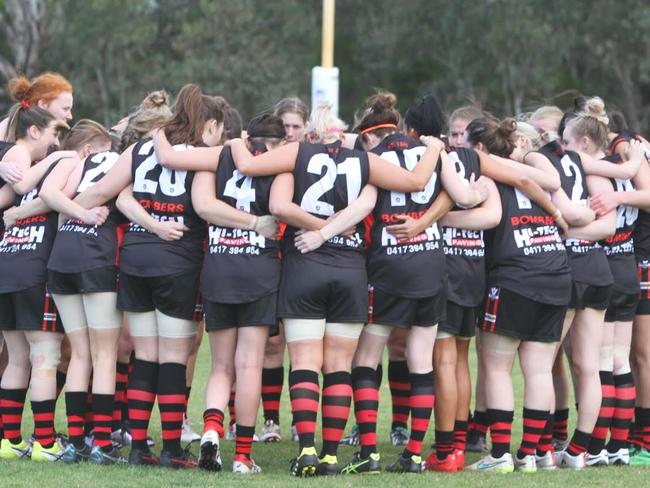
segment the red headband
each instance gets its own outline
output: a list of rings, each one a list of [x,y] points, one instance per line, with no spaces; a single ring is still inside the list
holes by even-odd
[[[390,128],[397,129],[397,125],[395,124],[377,124],[379,125],[372,126],[365,129],[360,132],[361,136],[369,132],[379,129],[386,128]]]
[[[30,107],[30,105],[27,99],[23,99],[21,103],[23,109],[29,109]]]

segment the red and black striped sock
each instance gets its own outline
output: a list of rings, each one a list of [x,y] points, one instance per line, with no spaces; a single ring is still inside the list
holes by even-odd
[[[0,439],[3,439],[4,437],[4,425],[2,420],[1,407],[2,389],[0,386]]]
[[[68,428],[68,437],[70,442],[77,448],[83,448],[84,444],[84,430],[88,405],[87,401],[88,395],[87,391],[73,392],[66,391],[65,395],[66,409]]]
[[[314,446],[314,439],[319,402],[320,391],[318,373],[310,370],[291,370],[289,377],[290,395],[292,410],[296,428],[299,438],[300,449]]]
[[[569,409],[568,408],[564,409],[557,409],[553,415],[553,425],[552,438],[559,440],[564,441],[568,439],[568,427]]]
[[[93,430],[94,426],[94,416],[93,412],[91,408],[86,408],[85,412],[84,421],[84,436],[90,436]],[[91,392],[92,386],[92,382],[89,387],[89,392],[86,397],[86,405],[91,407],[93,396]]]
[[[602,399],[597,421],[594,429],[592,432],[588,448],[588,452],[593,455],[600,454],[605,447],[605,443],[609,430],[616,403],[614,382],[613,373],[610,371],[600,371],[599,374],[601,383]]]
[[[115,397],[113,394],[102,394],[94,393],[92,399],[93,422],[94,426],[93,430],[94,434],[94,444],[100,447],[103,451],[107,452],[112,449],[112,445],[111,436]]]
[[[635,407],[634,418],[631,423],[628,436],[628,444],[632,447],[639,449],[643,448],[643,444],[642,429],[638,422],[638,417],[639,407]]]
[[[429,426],[430,419],[435,400],[434,373],[431,371],[423,374],[409,373],[410,387],[409,407],[411,415],[411,427],[409,440],[403,454],[405,458],[415,455],[420,457],[422,450],[422,443]]]
[[[581,431],[576,429],[566,450],[570,455],[575,456],[586,452],[589,445],[591,434],[586,432]]]
[[[56,372],[56,399],[58,399],[64,387],[65,387],[66,381],[67,376],[65,372],[62,372],[58,370]]]
[[[489,427],[490,423],[487,411],[483,411],[475,410],[473,418],[473,429],[481,435],[486,437]]]
[[[510,451],[511,434],[513,417],[513,411],[508,411],[493,409],[488,409],[486,413],[490,423],[489,428],[491,432],[491,438],[492,444],[491,451],[491,455],[496,458],[500,458],[506,453]]]
[[[391,394],[392,404],[392,422],[391,429],[398,427],[407,428],[409,413],[409,404],[410,390],[411,386],[409,382],[409,371],[406,361],[396,361],[390,360],[388,368],[388,374],[389,386]]]
[[[371,368],[365,367],[356,367],[352,369],[352,381],[354,400],[355,419],[359,430],[361,449],[361,457],[366,458],[372,453],[377,452],[376,439],[376,427],[378,411],[379,394],[376,371]]]
[[[468,422],[461,420],[455,420],[454,429],[454,441],[453,446],[454,450],[466,451],[466,447],[468,428]]]
[[[158,363],[135,359],[132,363],[132,370],[129,376],[129,381],[127,393],[128,407],[128,416],[132,438],[132,447],[147,450],[147,432],[150,418],[153,407],[155,401],[158,381],[158,371],[159,367]]]
[[[536,452],[539,457],[544,456],[547,452],[553,449],[552,439],[553,435],[554,415],[552,412],[548,417],[543,431],[538,443]]]
[[[438,460],[445,460],[448,456],[452,454],[454,450],[454,431],[443,431],[436,429],[435,432],[435,444],[436,456]]]
[[[122,420],[122,415],[126,402],[126,394],[128,378],[128,371],[129,367],[128,363],[116,362],[116,375],[114,409],[112,415],[113,417],[112,430],[116,431],[121,428]]]
[[[614,453],[623,448],[628,447],[627,440],[631,422],[634,411],[634,407],[636,398],[636,391],[631,373],[619,375],[614,375],[615,392],[616,402],[610,427],[611,431],[611,437],[609,442],[607,448],[610,453]]]
[[[221,439],[224,435],[224,414],[221,410],[213,408],[209,408],[204,411],[203,415],[204,427],[203,432],[212,431],[216,431]]]
[[[0,399],[0,410],[2,417],[2,421],[4,429],[4,438],[9,440],[12,444],[19,444],[22,440],[21,429],[23,412],[27,391],[27,389],[1,389],[2,396]]]
[[[276,368],[263,368],[262,373],[262,387],[261,394],[264,416],[265,421],[271,420],[278,426],[280,422],[279,417],[280,402],[284,380],[284,366]]]
[[[54,415],[56,399],[50,399],[52,400],[36,401],[32,401],[31,405],[34,421],[34,435],[35,441],[45,448],[50,448],[53,444],[55,440],[54,435]]]
[[[530,409],[523,407],[523,431],[522,440],[517,455],[520,459],[527,455],[535,455],[537,447],[549,417],[549,411]]]
[[[236,417],[235,398],[236,394],[235,390],[231,390],[231,391],[228,403],[229,422],[229,426],[232,426],[236,424]]]
[[[639,407],[636,412],[636,421],[638,428],[643,448],[650,451],[650,408],[643,408]]]
[[[339,371],[330,373],[324,375],[323,380],[322,411],[322,436],[323,442],[321,456],[327,455],[336,456],[339,442],[343,436],[347,421],[350,411],[352,396],[351,374],[346,371]]]
[[[253,426],[244,426],[237,423],[236,430],[236,438],[235,457],[242,456],[246,458],[246,459],[250,459],[255,427]]]
[[[180,441],[182,431],[183,415],[185,410],[186,376],[186,366],[182,363],[160,363],[158,375],[158,404],[160,412],[163,446],[163,450],[168,451],[174,454],[178,454],[182,451]]]

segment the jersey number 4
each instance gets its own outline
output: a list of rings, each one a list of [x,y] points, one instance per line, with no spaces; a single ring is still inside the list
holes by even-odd
[[[235,169],[230,179],[226,183],[224,190],[224,196],[232,198],[236,200],[236,209],[250,213],[251,203],[255,202],[256,192],[252,185],[252,177],[241,174],[239,170]]]

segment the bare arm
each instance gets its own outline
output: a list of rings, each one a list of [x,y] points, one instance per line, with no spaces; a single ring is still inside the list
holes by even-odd
[[[116,204],[118,208],[130,221],[135,223],[164,240],[170,241],[181,239],[184,232],[190,230],[185,225],[174,221],[159,221],[153,218],[139,203],[133,196],[131,184],[121,191],[117,199]]]
[[[611,162],[595,158],[579,151],[583,167],[586,173],[600,176],[608,178],[631,179],[637,174],[641,165],[646,162],[643,145],[637,141],[631,141],[630,143],[626,143],[626,147],[629,147],[628,155],[629,159],[621,164],[612,164]]]
[[[78,157],[75,151],[55,151],[36,164],[30,167],[31,161],[27,162],[27,168],[24,167],[25,159],[21,157],[21,164],[23,172],[23,178],[18,182],[12,186],[14,190],[17,194],[25,194],[32,190],[42,179],[52,164],[62,158],[67,158]],[[18,146],[14,146],[5,157],[6,160],[11,160],[10,152]]]
[[[82,161],[76,158],[68,158],[59,162],[45,180],[39,194],[39,196],[47,206],[53,210],[72,218],[80,220],[89,225],[100,225],[104,223],[110,211],[104,207],[95,207],[91,209],[87,209],[72,201],[71,199],[80,181],[83,165]]]
[[[269,207],[272,214],[280,221],[295,227],[307,230],[319,230],[326,224],[326,220],[313,216],[292,201],[294,189],[294,178],[292,173],[283,173],[275,178],[271,188]]]
[[[453,165],[449,160],[447,154],[444,152],[441,153],[442,165],[441,177],[444,188],[459,206],[466,208],[472,208],[484,201],[488,194],[488,189],[484,186],[482,182],[478,183],[474,182],[473,175],[469,187],[465,181],[456,171]]]
[[[15,194],[12,189],[10,185],[6,184],[0,188],[0,209],[3,209],[9,207],[13,204],[15,198]]]
[[[424,214],[417,219],[407,215],[401,215],[396,217],[402,221],[402,224],[396,224],[385,227],[387,231],[397,237],[400,242],[409,240],[423,232],[427,228],[445,216],[454,206],[454,202],[446,191],[442,190],[438,196]]]
[[[437,139],[430,137],[422,137],[422,141],[426,144],[427,148],[413,171],[408,171],[400,167],[382,159],[378,156],[372,153],[368,153],[370,172],[369,179],[369,183],[381,188],[393,191],[407,192],[422,191],[429,181],[437,165],[439,156],[444,149],[444,143]]]
[[[255,216],[232,207],[223,202],[219,201],[216,197],[216,175],[214,172],[202,171],[195,174],[192,186],[192,203],[194,208],[198,215],[206,221],[217,225],[242,229],[253,230],[256,220]]]
[[[529,152],[524,159],[525,164],[518,163],[511,160],[493,155],[489,155],[498,162],[505,165],[511,169],[518,169],[520,172],[529,177],[547,191],[553,192],[559,189],[561,185],[560,175],[550,161],[545,156],[540,153],[534,152]]]
[[[552,194],[552,201],[561,212],[567,222],[571,226],[583,226],[589,224],[595,219],[595,215],[594,211],[587,207],[571,201],[562,188],[561,188]]]
[[[377,196],[377,189],[371,185],[366,185],[361,192],[358,198],[335,216],[320,230],[307,232],[300,235],[295,238],[295,244],[298,250],[304,253],[315,250],[328,240],[337,235],[341,234],[351,227],[356,225],[368,215],[373,209],[375,205]]]
[[[597,215],[604,215],[615,209],[620,205],[625,205],[644,209],[646,211],[650,211],[650,169],[647,164],[642,164],[637,174],[633,179],[636,191],[612,191],[610,186],[609,191],[602,192],[590,199],[590,205]]]
[[[126,187],[131,183],[132,152],[134,144],[125,150],[105,176],[93,185],[76,197],[73,201],[81,206],[89,209],[103,204],[116,196]]]
[[[266,176],[293,172],[299,152],[299,143],[295,142],[284,145],[262,154],[253,157],[242,139],[232,139],[230,143],[233,159],[238,170],[243,174],[247,176]]]
[[[499,224],[502,214],[501,200],[496,186],[492,180],[484,178],[485,183],[488,188],[488,194],[487,198],[480,206],[467,210],[458,210],[447,213],[440,221],[441,225],[446,226],[472,230],[483,230],[495,227]]]
[[[219,159],[223,146],[207,147],[198,147],[177,152],[169,142],[165,134],[164,130],[156,130],[153,137],[155,153],[161,166],[177,170],[208,171],[216,171]]]

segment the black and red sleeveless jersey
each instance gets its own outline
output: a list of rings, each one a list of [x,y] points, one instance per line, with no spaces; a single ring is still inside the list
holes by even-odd
[[[488,232],[487,246],[488,266],[488,276],[487,283],[489,287],[502,287],[537,302],[555,305],[568,305],[570,298],[571,276],[565,247],[552,217],[517,189],[503,184],[497,184],[502,201],[502,218],[500,223],[495,229]]]
[[[6,229],[0,242],[0,293],[6,293],[20,291],[46,282],[47,274],[46,267],[56,232],[58,214],[54,211],[19,220],[12,226]],[[56,161],[49,168],[36,187],[26,194],[16,196],[15,205],[20,206],[27,204],[37,197],[44,181],[56,164]]]
[[[378,190],[377,202],[370,218],[366,219],[366,225],[370,225],[370,234],[371,238],[367,261],[368,279],[370,284],[379,289],[394,295],[412,298],[432,296],[444,288],[445,259],[439,227],[435,222],[419,235],[407,242],[398,242],[397,238],[388,232],[387,227],[400,221],[396,218],[401,215],[422,216],[440,192],[440,164],[423,191],[407,193]],[[427,148],[418,144],[402,134],[393,134],[385,138],[371,151],[393,164],[409,171],[413,170]]]
[[[633,235],[639,212],[638,208],[624,205],[620,205],[617,209],[616,224],[616,234],[601,242],[607,256],[608,261],[614,280],[614,287],[626,293],[633,293],[639,290],[639,281],[636,270],[635,248]],[[631,192],[636,190],[632,180],[616,179],[610,179],[614,190],[618,192]],[[621,158],[617,155],[613,155],[602,158],[614,164],[620,164]]]
[[[13,143],[9,143],[4,141],[0,141],[0,161],[2,161],[5,155],[14,145]],[[0,209],[0,238],[4,231],[4,224],[3,217],[4,209]],[[0,188],[4,187],[6,183],[1,177],[0,180]]]
[[[331,144],[314,144],[300,143],[294,171],[294,192],[293,201],[304,210],[320,218],[327,218],[346,207],[357,198],[369,179],[369,165],[367,153],[343,148],[338,142]],[[334,236],[316,250],[303,255],[308,259],[335,266],[365,268],[363,222],[356,225],[356,232],[350,237]],[[294,244],[294,238],[298,228],[287,226],[285,234],[286,243],[283,250],[289,253],[298,252]]]
[[[131,223],[124,237],[120,255],[120,269],[128,274],[145,277],[170,275],[200,269],[203,255],[203,242],[206,232],[205,222],[194,211],[191,200],[191,189],[194,173],[190,171],[168,169],[161,166],[155,154],[152,139],[146,139],[137,143],[132,150],[132,176],[134,197],[153,218],[160,221],[173,221],[181,223],[189,228],[180,240],[166,241],[151,233],[136,223]],[[174,150],[186,150],[186,145],[176,145]]]
[[[485,283],[485,249],[484,234],[482,230],[474,230],[451,227],[443,227],[443,238],[448,278],[448,300],[459,305],[467,307],[479,306],[484,297]],[[468,182],[473,174],[477,180],[480,175],[480,161],[475,151],[464,148],[455,148],[447,147],[448,156],[460,176]],[[459,210],[458,206],[452,210]]]
[[[48,264],[48,269],[63,273],[78,273],[116,264],[118,243],[117,238],[117,226],[125,219],[117,209],[114,200],[107,203],[110,213],[104,224],[100,226],[90,225],[76,219],[68,219],[59,228],[54,243]],[[113,166],[119,157],[119,153],[108,151],[90,155],[85,159],[79,186],[76,191],[77,195],[97,183]]]
[[[241,303],[254,301],[277,290],[279,285],[280,273],[279,245],[277,241],[263,237],[254,231],[218,226],[210,223],[208,231],[208,244],[203,266],[201,285],[202,296],[209,300],[224,303]],[[237,209],[258,216],[269,215],[269,201],[271,186],[275,177],[256,177],[244,176],[237,170],[232,157],[230,147],[225,147],[221,153],[216,176],[216,197]],[[266,151],[265,146],[253,148],[253,154],[257,155]]]
[[[587,240],[567,239],[565,244],[573,281],[599,286],[605,286],[613,284],[613,280],[604,250],[597,242]],[[574,204],[586,206],[589,195],[587,186],[586,177],[579,154],[572,151],[565,151],[558,141],[553,141],[540,148],[538,152],[547,157],[559,174],[562,188],[566,194]]]

